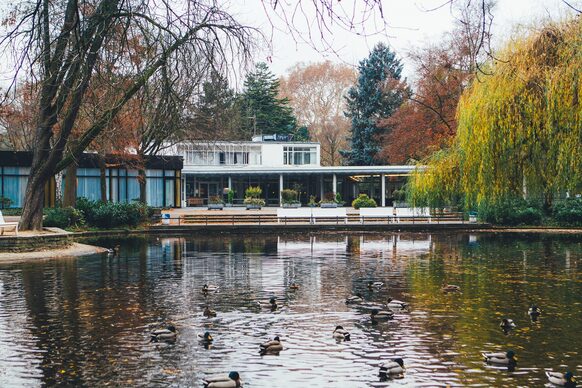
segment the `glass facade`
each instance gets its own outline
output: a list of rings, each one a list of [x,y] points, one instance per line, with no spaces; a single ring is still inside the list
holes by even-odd
[[[30,169],[29,167],[0,167],[1,181],[1,197],[7,201],[2,201],[3,207],[9,207],[18,208],[22,207],[23,202]]]
[[[317,165],[317,158],[316,147],[298,147],[289,146],[284,148],[284,153],[283,157],[285,165]]]

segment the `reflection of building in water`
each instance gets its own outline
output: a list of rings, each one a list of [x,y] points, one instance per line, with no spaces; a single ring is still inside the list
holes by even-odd
[[[278,236],[277,250],[278,254],[293,255],[312,255],[316,252],[318,255],[325,254],[334,257],[338,254],[345,255],[348,244],[348,236],[323,236],[318,237],[314,236],[309,236],[304,239],[287,239],[284,237]]]
[[[360,253],[378,253],[383,258],[391,258],[399,256],[417,256],[431,251],[432,241],[430,235],[402,235],[401,234],[388,236],[372,236],[364,235],[360,236]]]

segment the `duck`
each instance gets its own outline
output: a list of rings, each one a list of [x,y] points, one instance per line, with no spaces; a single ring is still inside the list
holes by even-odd
[[[202,291],[203,293],[218,292],[219,288],[219,286],[213,285],[204,284],[202,288]]]
[[[371,319],[374,320],[389,320],[393,319],[394,315],[393,311],[387,310],[383,310],[373,309],[371,313]]]
[[[216,311],[215,310],[211,310],[208,306],[206,306],[203,312],[203,315],[206,317],[216,317],[217,315]]]
[[[119,256],[120,246],[121,245],[117,245],[112,248],[108,248],[107,251],[108,258],[109,257],[114,257]]]
[[[198,333],[197,336],[198,340],[207,343],[209,343],[213,341],[213,338],[211,334],[207,331],[203,333]]]
[[[345,303],[348,304],[358,304],[363,302],[363,298],[358,294],[358,295],[349,296],[346,300]]]
[[[350,333],[346,330],[341,325],[337,325],[333,333],[333,338],[337,340],[351,341],[350,340]]]
[[[491,364],[502,365],[515,366],[517,363],[517,358],[514,351],[510,350],[505,353],[500,352],[498,353],[482,353],[486,363]]]
[[[569,388],[573,388],[577,386],[577,384],[572,372],[568,371],[565,373],[546,371],[546,375],[550,383],[560,386],[563,386]]]
[[[297,283],[293,283],[289,286],[290,290],[298,290],[300,288],[298,284]]]
[[[457,285],[449,284],[444,284],[442,288],[442,291],[445,292],[459,292],[461,291],[461,287]]]
[[[269,300],[269,305],[265,307],[270,308],[271,311],[273,311],[277,310],[278,306],[276,302],[276,298],[275,297],[271,297]]]
[[[203,381],[205,388],[233,388],[242,387],[242,382],[239,373],[235,371],[231,371],[228,375],[217,375],[206,377]]]
[[[400,309],[406,309],[409,305],[408,303],[390,298],[389,297],[387,307],[391,308]]]
[[[504,318],[501,321],[500,326],[501,328],[506,329],[512,329],[516,327],[516,326],[512,319]]]
[[[260,353],[262,354],[281,351],[283,348],[279,336],[275,336],[274,339],[261,344],[260,345]]]
[[[378,282],[369,281],[367,285],[368,289],[379,288],[383,287],[384,285],[384,283],[382,282],[376,281]]]
[[[532,318],[535,317],[537,318],[540,314],[541,316],[541,310],[536,305],[532,304],[528,310],[528,313]]]
[[[402,358],[395,358],[388,362],[381,364],[379,373],[380,377],[385,377],[389,375],[395,375],[404,373],[404,363]]]
[[[177,337],[177,332],[175,326],[171,325],[169,325],[164,329],[159,329],[152,331],[151,335],[151,339],[150,342],[169,341],[175,341]]]

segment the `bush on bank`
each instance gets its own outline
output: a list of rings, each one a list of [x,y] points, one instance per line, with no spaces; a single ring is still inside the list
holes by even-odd
[[[494,202],[482,202],[478,209],[479,218],[483,221],[498,225],[516,226],[519,225],[539,225],[542,223],[543,213],[541,206],[534,202],[529,202],[520,198],[505,198]]]
[[[561,225],[576,226],[582,226],[582,198],[572,198],[556,203],[553,208],[553,217],[557,223]]]
[[[369,198],[367,194],[360,194],[357,198],[352,201],[352,206],[356,209],[364,208],[369,207],[377,207],[377,205],[374,199],[373,198]]]
[[[46,209],[45,213],[45,217],[43,223],[44,226],[49,227],[68,228],[71,227],[80,227],[84,225],[85,221],[83,212],[77,209],[70,207],[63,208],[54,208]]]
[[[85,198],[79,198],[77,201],[76,209],[80,210],[84,215],[87,225],[100,228],[108,228],[126,226],[134,227],[148,220],[152,213],[152,209],[145,204],[140,202],[123,203],[119,203],[96,201],[92,201]]]

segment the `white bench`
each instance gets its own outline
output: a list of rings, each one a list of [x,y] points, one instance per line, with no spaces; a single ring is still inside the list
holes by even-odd
[[[429,223],[431,223],[431,217],[429,208],[395,208],[395,214],[396,220],[399,224],[401,218],[427,218]]]
[[[395,217],[394,208],[392,207],[378,207],[374,208],[360,208],[360,223],[364,224],[364,218],[386,218],[388,222]]]
[[[3,217],[1,210],[0,213],[0,235],[4,235],[5,230],[14,230],[14,231],[17,237],[18,234],[18,223],[16,222],[6,222]]]
[[[331,219],[335,218],[336,220],[343,219],[343,222],[347,224],[347,217],[346,208],[312,208],[312,221],[315,225],[317,218],[324,219]]]
[[[287,219],[298,219],[296,218],[304,219],[302,218],[308,219],[311,224],[312,214],[311,208],[277,208],[277,215],[278,223],[280,223],[282,219],[286,220]]]

